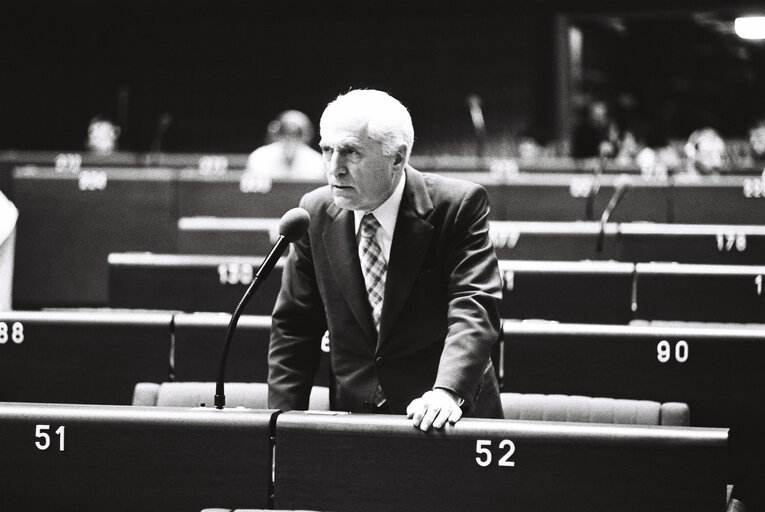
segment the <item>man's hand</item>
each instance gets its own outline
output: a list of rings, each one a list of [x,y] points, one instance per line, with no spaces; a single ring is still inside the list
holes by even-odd
[[[413,418],[413,423],[415,427],[419,427],[422,431],[426,431],[432,426],[437,429],[441,429],[448,419],[451,424],[455,424],[462,416],[462,411],[458,404],[458,400],[453,394],[443,389],[437,388],[434,390],[426,392],[423,396],[412,401],[407,408],[407,418]]]

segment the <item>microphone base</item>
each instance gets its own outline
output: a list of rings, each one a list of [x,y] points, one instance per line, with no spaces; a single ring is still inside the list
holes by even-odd
[[[219,409],[223,409],[225,406],[225,395],[220,394],[216,394],[214,397],[214,403],[216,408]]]

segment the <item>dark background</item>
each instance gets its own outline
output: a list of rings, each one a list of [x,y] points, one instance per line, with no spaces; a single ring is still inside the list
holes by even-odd
[[[0,149],[82,150],[89,119],[100,112],[121,124],[120,150],[148,151],[160,116],[168,112],[174,118],[161,147],[164,151],[247,152],[263,142],[267,122],[287,108],[303,109],[316,123],[326,103],[348,88],[371,87],[389,91],[411,109],[416,129],[415,153],[469,151],[473,130],[465,98],[471,93],[481,96],[489,138],[509,138],[528,133],[544,143],[562,135],[556,109],[561,100],[554,85],[561,72],[556,44],[561,18],[581,28],[584,35],[581,82],[570,83],[566,92],[572,113],[583,97],[602,96],[625,109],[638,122],[671,136],[684,137],[701,122],[715,124],[727,136],[742,136],[753,117],[763,114],[765,54],[762,44],[743,43],[690,19],[693,12],[716,3],[607,1],[475,2],[354,2],[339,0],[316,2],[205,1],[159,2],[74,1],[61,3],[14,0],[4,5],[0,21],[1,73],[0,94]],[[616,13],[627,31],[616,29],[608,21]]]

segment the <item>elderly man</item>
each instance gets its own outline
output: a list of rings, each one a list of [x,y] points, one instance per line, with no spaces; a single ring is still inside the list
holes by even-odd
[[[420,173],[407,165],[415,135],[409,113],[399,101],[385,93],[373,90],[354,90],[329,103],[320,121],[322,155],[329,184],[304,196],[300,203],[312,216],[308,234],[291,251],[284,270],[281,290],[274,310],[269,355],[269,407],[285,410],[306,408],[319,359],[322,334],[329,330],[333,387],[330,398],[333,409],[353,412],[407,414],[422,431],[457,422],[463,414],[501,419],[502,413],[498,385],[489,354],[499,334],[498,304],[502,291],[497,259],[488,234],[488,201],[485,189],[473,183]]]

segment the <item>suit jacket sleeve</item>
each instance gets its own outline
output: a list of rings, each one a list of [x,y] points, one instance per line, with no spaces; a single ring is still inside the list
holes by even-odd
[[[498,305],[502,295],[502,286],[497,257],[489,235],[488,224],[489,203],[486,191],[481,187],[474,187],[465,195],[460,205],[453,224],[448,253],[445,259],[445,270],[448,280],[448,328],[444,349],[441,356],[435,386],[452,390],[465,400],[463,407],[467,413],[472,411],[481,388],[490,358],[492,348],[499,336],[500,324]]]
[[[311,254],[310,237],[307,233],[301,240],[292,245],[283,271],[281,289],[277,299],[272,318],[271,338],[269,347],[268,400],[268,408],[277,408],[285,411],[295,409],[304,410],[308,408],[310,393],[318,366],[321,353],[321,339],[327,328],[324,309],[317,287],[313,261]]]

